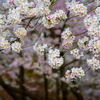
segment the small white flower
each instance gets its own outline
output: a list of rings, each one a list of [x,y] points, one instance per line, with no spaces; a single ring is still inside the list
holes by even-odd
[[[79,2],[75,2],[75,0],[70,1],[72,2],[66,2],[67,7],[73,14],[73,15],[77,16],[78,14],[81,18],[81,16],[85,16],[87,13],[87,7],[85,6],[81,3],[79,5]]]

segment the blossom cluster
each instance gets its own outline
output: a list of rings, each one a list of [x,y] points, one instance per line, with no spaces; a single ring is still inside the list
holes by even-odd
[[[50,12],[49,5],[51,4],[50,0],[42,0],[44,1],[39,0],[39,1],[36,2],[35,0],[35,7],[33,7],[33,8],[29,10],[28,15],[31,16],[41,16],[48,15]]]
[[[74,56],[76,59],[80,59],[80,57],[84,56],[83,52],[80,53],[79,51],[80,50],[76,48],[70,51],[70,52],[73,56],[74,54]]]
[[[47,28],[51,28],[55,26],[53,25],[59,24],[59,23],[67,18],[66,13],[62,10],[58,10],[53,14],[49,15],[45,17],[43,17],[42,21],[44,26]]]
[[[87,59],[87,64],[94,70],[100,69],[100,61],[98,60],[94,57],[91,59]]]
[[[0,36],[0,38],[5,38],[11,36],[11,34],[9,30],[2,31],[0,30],[1,31]]]
[[[98,14],[96,15],[92,15],[94,16],[88,15],[86,16],[84,20],[84,23],[88,31],[88,35],[92,38],[96,37],[100,37],[100,30],[99,19]],[[96,12],[97,13],[99,12],[97,11],[98,9],[97,7]]]
[[[93,25],[89,27],[88,30],[88,35],[92,37],[92,38],[95,37],[100,37],[100,25],[98,26]]]
[[[33,47],[33,49],[38,53],[36,54],[43,55],[44,55],[44,52],[47,47],[47,44],[43,44],[43,46],[40,45],[36,43],[35,44]]]
[[[63,42],[62,45],[66,48],[67,48],[72,45],[73,42],[75,38],[75,36],[72,36],[72,32],[68,29],[70,28],[66,28],[63,32],[62,31],[61,38],[63,38]]]
[[[84,36],[86,37],[83,38],[78,40],[78,44],[79,48],[81,48],[85,50],[88,50],[88,45],[89,37]]]
[[[100,21],[100,7],[97,7],[95,11],[96,15],[97,16],[99,21]]]
[[[4,30],[5,28],[6,16],[2,14],[0,14],[0,31]]]
[[[23,28],[17,28],[15,32],[15,33],[18,38],[22,38],[27,35],[27,30],[26,32],[25,28],[21,27]]]
[[[4,39],[6,38],[0,38],[0,48],[6,50],[8,50],[10,47],[10,43],[8,42],[9,41]]]
[[[14,41],[16,42],[12,43],[11,48],[12,46],[12,50],[14,50],[16,52],[20,53],[21,49],[22,51],[21,44],[22,43],[18,42]]]
[[[95,15],[91,16],[90,14],[86,16],[84,20],[84,25],[85,25],[87,29],[92,25],[98,25],[99,23],[98,17]]]
[[[60,67],[63,63],[64,62],[62,57],[60,57],[60,51],[58,49],[54,49],[54,51],[51,47],[48,52],[48,59],[49,63],[48,61],[49,65],[53,68],[57,68],[56,69]]]
[[[19,24],[21,21],[23,17],[23,15],[26,15],[26,17],[29,16],[34,16],[32,17],[37,16],[42,16],[47,15],[51,12],[50,11],[49,7],[51,3],[50,0],[34,0],[34,2],[28,2],[28,0],[8,0],[8,2],[6,3],[4,3],[4,7],[9,8],[10,8],[8,13],[9,13],[7,16],[7,20],[8,24]]]
[[[100,51],[100,40],[97,38],[93,38],[95,39],[91,39],[88,44],[88,46],[89,50],[93,52],[94,53],[98,54]]]
[[[19,8],[15,8],[17,9],[14,8],[13,9],[9,9],[9,14],[7,15],[7,19],[6,23],[9,24],[15,25],[20,23],[21,22],[21,18]]]
[[[70,1],[72,2],[66,2],[66,3],[68,10],[70,10],[73,14],[73,15],[77,16],[78,15],[81,17],[86,15],[87,13],[87,7],[85,6],[81,3],[79,5],[79,2],[77,2],[74,0]]]
[[[90,38],[90,41],[88,38],[88,41],[86,43],[86,48],[90,50],[88,51],[92,51],[94,53],[98,54],[100,51],[100,38],[99,40],[100,36],[100,31],[99,18],[99,11],[97,10],[99,10],[98,6],[95,12],[96,12],[96,15],[90,16],[92,15],[87,15],[84,20],[84,23],[88,31],[89,32],[87,32]]]
[[[71,71],[69,70],[66,71],[65,76],[66,77],[68,82],[71,80],[75,79],[79,77],[80,78],[85,75],[85,73],[83,69],[82,68],[82,67],[78,68],[72,68]]]

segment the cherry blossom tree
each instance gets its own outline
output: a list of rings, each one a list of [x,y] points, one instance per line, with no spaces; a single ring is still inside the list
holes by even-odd
[[[75,100],[99,100],[100,96],[92,97],[87,93],[90,87],[92,90],[94,83],[96,89],[100,89],[99,83],[100,83],[99,79],[100,77],[99,73],[100,71],[100,60],[99,62],[100,54],[99,56],[100,50],[100,23],[99,25],[100,19],[100,0],[85,0],[81,1],[69,0],[7,0],[5,1],[1,1],[0,16],[0,85],[5,92],[10,96],[11,100]],[[8,96],[4,98],[8,100]],[[92,91],[90,94],[91,95]],[[1,96],[2,98],[2,93]]]

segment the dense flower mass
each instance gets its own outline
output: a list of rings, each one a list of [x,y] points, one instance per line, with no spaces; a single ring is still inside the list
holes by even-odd
[[[27,35],[27,30],[26,32],[25,28],[21,27],[23,28],[18,28],[15,32],[16,36],[20,38],[22,38]]]
[[[44,64],[49,67],[51,71],[52,68],[57,69],[63,65],[65,64],[64,60],[65,55],[67,55],[67,52],[73,55],[74,56],[73,58],[79,59],[87,54],[87,52],[91,53],[93,57],[92,59],[86,58],[84,56],[85,62],[87,59],[87,63],[93,70],[95,69],[99,69],[100,67],[100,61],[96,59],[96,54],[98,55],[100,52],[100,7],[96,6],[93,10],[88,11],[88,4],[85,4],[85,5],[81,2],[77,2],[74,0],[67,2],[69,1],[66,2],[62,0],[67,7],[68,8],[64,10],[63,8],[52,11],[51,7],[52,8],[59,0],[33,0],[33,2],[31,2],[27,0],[8,0],[7,2],[3,4],[5,13],[0,14],[0,51],[10,51],[12,50],[18,53],[24,48],[33,46],[34,51],[36,51],[38,55],[42,56],[47,57],[48,63],[49,64]],[[80,78],[85,75],[85,73],[81,66],[80,68],[72,68],[71,71],[67,70],[65,77],[69,80],[74,79],[78,77]],[[77,26],[76,24],[70,25],[69,26],[70,20],[72,17],[74,21],[75,21],[81,26],[79,22],[83,21],[84,25],[85,30],[87,31],[82,33],[86,33],[85,35],[80,33],[79,30],[80,28],[75,27]],[[27,44],[34,41],[35,34],[37,38],[38,37],[32,45]],[[99,2],[100,4],[100,0],[94,0],[98,3]],[[95,13],[91,14],[87,14],[92,11]],[[44,45],[43,43],[44,41],[48,42]],[[51,40],[55,40],[56,43],[52,43],[54,42]],[[60,24],[63,20],[65,22],[61,24]],[[55,49],[54,47],[55,45],[58,49]],[[27,65],[29,66],[34,64],[31,62],[32,64]],[[42,45],[37,44],[37,43],[41,43]],[[80,17],[84,17],[84,20],[83,18],[81,19]],[[62,41],[62,46],[60,46],[60,45]],[[72,48],[74,44],[75,48]],[[41,66],[37,65],[39,69],[39,67]],[[63,49],[64,50],[59,50],[59,49]],[[75,33],[75,35],[71,34]],[[23,46],[25,43],[25,47]],[[74,20],[75,17],[76,20]],[[24,55],[27,56],[27,54]],[[41,70],[43,70],[42,67]],[[48,46],[46,45],[49,44]],[[62,56],[59,55],[61,54]],[[25,67],[26,68],[27,64]],[[32,61],[32,57],[31,60]]]
[[[98,25],[99,23],[98,17],[96,15],[90,16],[92,15],[87,15],[84,20],[84,23],[87,29],[92,25]]]
[[[43,44],[43,46],[39,45],[36,43],[33,47],[34,50],[40,55],[44,55],[44,52],[47,47],[47,44]]]
[[[4,30],[5,29],[6,17],[5,15],[1,14],[0,15],[0,31]]]
[[[7,17],[7,24],[13,24],[11,25],[18,24],[22,21],[21,20],[19,8],[15,8],[17,9],[14,8],[13,9],[9,9],[9,13]]]
[[[49,64],[52,68],[56,68],[56,69],[60,67],[63,63],[63,59],[64,58],[60,57],[60,51],[58,49],[54,49],[54,51],[51,47],[49,50],[48,56]]]
[[[96,37],[100,37],[100,25],[98,26],[93,25],[89,27],[88,30],[88,35],[92,37],[90,38]]]
[[[97,38],[93,38],[95,39],[91,39],[88,44],[88,46],[89,50],[93,52],[95,54],[96,53],[97,55],[100,51],[100,40]]]
[[[97,7],[95,11],[95,12],[97,16],[99,21],[100,21],[100,7]]]
[[[70,1],[72,2],[66,2],[67,7],[73,14],[73,15],[77,16],[78,15],[81,17],[86,15],[87,13],[87,7],[85,6],[81,3],[79,5],[79,2],[77,2],[74,0]]]
[[[84,20],[84,23],[88,31],[88,34],[91,38],[96,37],[100,37],[100,30],[99,19],[96,15],[90,16],[92,15],[87,15]]]
[[[64,11],[62,10],[57,10],[55,13],[50,15],[46,17],[43,17],[42,21],[44,26],[48,28],[52,28],[53,27],[57,24],[58,24],[62,21],[66,19],[67,17]]]
[[[98,60],[94,57],[91,59],[87,59],[87,64],[94,70],[100,69],[100,61]]]
[[[66,71],[65,76],[67,78],[67,82],[68,81],[75,79],[79,77],[80,78],[84,76],[85,74],[84,69],[83,71],[82,67],[78,68],[72,68],[71,71],[69,70]]]
[[[77,58],[75,59],[80,59],[80,57],[84,56],[82,51],[80,54],[79,49],[76,48],[71,51],[69,52],[75,57]]]
[[[88,45],[89,37],[84,36],[86,37],[83,38],[78,40],[78,46],[83,49],[86,50],[88,50]]]
[[[13,0],[15,5],[18,5],[16,6],[23,4],[23,3],[27,3],[29,1],[27,0]]]
[[[66,48],[67,48],[72,45],[73,42],[75,38],[75,36],[72,36],[72,32],[68,29],[70,28],[66,28],[65,31],[63,31],[62,35],[61,33],[61,38],[63,38],[63,42],[62,45]]]
[[[0,45],[1,49],[2,49],[6,50],[10,48],[10,44],[7,39],[6,41],[5,38],[0,38]]]

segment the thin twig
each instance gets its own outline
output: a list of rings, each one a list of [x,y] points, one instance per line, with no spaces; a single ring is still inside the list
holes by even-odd
[[[85,72],[85,73],[91,69],[91,67],[89,67]]]
[[[52,5],[50,5],[49,9],[50,9],[60,0],[56,0]]]
[[[81,35],[89,31],[87,31],[86,29],[86,31],[78,34],[74,35],[75,36]]]
[[[28,23],[27,23],[25,28],[27,28],[32,20],[33,20],[34,17],[33,17],[29,19]]]
[[[41,35],[40,33],[39,36],[35,41],[35,42],[28,46],[22,47],[23,48],[30,47],[34,45],[38,40],[41,36]],[[43,32],[44,28],[43,26],[42,32],[41,33]]]
[[[76,48],[77,47],[79,46],[75,46],[73,47],[65,53],[62,57],[65,57],[66,55],[67,54],[72,50]]]

